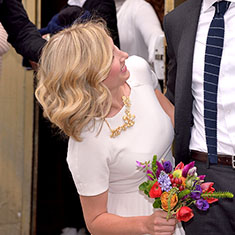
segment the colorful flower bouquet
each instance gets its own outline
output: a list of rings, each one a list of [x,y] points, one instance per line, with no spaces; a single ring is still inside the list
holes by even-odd
[[[213,186],[214,182],[204,182],[205,175],[197,175],[196,168],[194,165],[195,162],[190,162],[189,164],[185,165],[181,162],[173,169],[170,161],[159,162],[154,154],[152,162],[149,161],[144,163],[137,161],[137,167],[145,172],[147,176],[147,181],[142,183],[138,188],[151,198],[155,199],[153,206],[155,208],[160,208],[168,213],[167,218],[168,219],[176,215],[178,220],[186,222],[190,220],[194,215],[190,206],[195,205],[199,210],[206,211],[211,203],[218,201],[219,198],[233,198],[233,194],[229,192],[215,192]]]

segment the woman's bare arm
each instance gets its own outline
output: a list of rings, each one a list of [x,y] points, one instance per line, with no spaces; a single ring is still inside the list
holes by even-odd
[[[80,196],[83,212],[87,227],[89,231],[92,235],[133,235],[152,234],[159,235],[157,234],[166,235],[172,235],[175,229],[176,220],[174,219],[166,220],[167,213],[162,211],[158,210],[150,216],[123,217],[109,213],[107,211],[107,206],[108,191],[96,196]]]
[[[174,126],[174,105],[167,99],[163,93],[157,89],[156,88],[155,93],[163,109],[167,114],[170,118],[173,126]]]

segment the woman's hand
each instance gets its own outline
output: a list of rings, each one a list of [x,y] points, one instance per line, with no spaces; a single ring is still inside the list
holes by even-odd
[[[146,233],[153,235],[171,235],[174,233],[176,224],[178,222],[177,219],[173,218],[167,220],[166,217],[167,217],[167,213],[163,211],[159,210],[157,210],[147,219],[146,224]]]
[[[124,217],[113,214],[107,212],[107,205],[108,191],[107,191],[99,195],[93,196],[80,196],[83,212],[87,227],[90,233],[94,235],[142,235],[146,234],[157,235],[171,235],[174,233],[175,227],[177,220],[173,218],[173,219],[166,220],[167,213],[161,210],[156,210],[152,215],[148,216],[144,216]]]

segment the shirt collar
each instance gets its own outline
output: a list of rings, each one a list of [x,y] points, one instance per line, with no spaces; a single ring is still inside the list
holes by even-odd
[[[68,0],[67,4],[68,2],[68,5],[74,6],[77,6],[82,7],[84,4],[86,0]]]
[[[219,0],[203,0],[202,8],[202,12],[206,12],[210,7],[212,7],[213,4]],[[234,4],[235,0],[229,0],[232,4],[233,2]]]

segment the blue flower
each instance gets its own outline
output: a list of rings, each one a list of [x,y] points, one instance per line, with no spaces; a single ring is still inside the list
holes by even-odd
[[[162,190],[162,191],[166,191],[167,192],[172,188],[170,179],[167,174],[163,171],[162,170],[158,178],[158,181]]]

